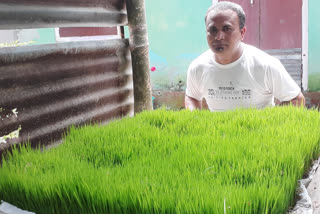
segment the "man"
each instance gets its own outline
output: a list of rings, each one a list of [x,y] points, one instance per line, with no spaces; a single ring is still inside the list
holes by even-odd
[[[192,110],[202,108],[202,97],[206,100],[208,106],[211,111],[220,111],[233,109],[238,107],[243,108],[247,108],[251,107],[262,108],[274,105],[274,97],[278,99],[282,104],[304,105],[304,97],[299,87],[287,72],[279,60],[252,46],[242,43],[246,31],[245,22],[245,14],[241,6],[232,2],[222,1],[210,7],[207,12],[205,19],[208,46],[211,48],[205,52],[191,63],[188,70],[185,103],[186,108]]]

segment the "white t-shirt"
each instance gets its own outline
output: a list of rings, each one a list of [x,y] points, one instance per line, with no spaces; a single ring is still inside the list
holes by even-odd
[[[219,111],[228,110],[236,108],[247,108],[251,107],[262,108],[269,106],[274,106],[274,96],[280,101],[288,101],[296,97],[302,91],[299,87],[287,72],[279,60],[252,46],[242,43],[244,52],[239,59],[229,64],[225,65],[220,64],[215,61],[213,53],[210,49],[201,55],[191,63],[188,70],[186,95],[200,101],[204,97],[211,111]]]

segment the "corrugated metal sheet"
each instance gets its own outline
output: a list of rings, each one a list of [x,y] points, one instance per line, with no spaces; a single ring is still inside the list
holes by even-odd
[[[113,118],[129,115],[133,115],[133,95],[132,70],[128,40],[122,39],[99,41],[74,42],[46,45],[5,48],[0,49],[0,106],[7,111],[16,108],[18,112],[18,118],[13,115],[0,121],[0,137],[21,126],[20,137],[10,141],[10,143],[21,142],[29,139],[34,146],[39,142],[46,144],[53,140],[59,139],[64,131],[72,124],[82,124],[90,122],[99,122],[104,123]],[[0,155],[2,150],[9,147],[8,143],[0,145]]]
[[[0,29],[16,29],[60,27],[104,27],[124,25],[128,24],[125,0],[0,0]]]
[[[291,76],[296,82],[299,86],[301,89],[302,85],[302,63],[301,48],[295,48],[293,49],[279,49],[265,50],[266,52],[280,60],[288,72]]]

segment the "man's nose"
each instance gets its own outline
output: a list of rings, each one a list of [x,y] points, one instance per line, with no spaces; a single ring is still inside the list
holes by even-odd
[[[218,31],[215,37],[216,40],[223,40],[224,38],[224,32],[222,31]]]

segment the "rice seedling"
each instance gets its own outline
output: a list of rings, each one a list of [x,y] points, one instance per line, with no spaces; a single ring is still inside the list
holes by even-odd
[[[44,151],[32,150],[28,146],[22,147],[3,159],[3,164],[0,170],[0,198],[20,208],[39,213],[226,213],[285,213],[294,202],[297,180],[301,178],[310,166],[312,160],[320,155],[320,115],[318,111],[289,106],[262,109],[239,109],[227,112],[189,111],[168,111],[163,109],[142,113],[130,118],[114,121],[105,126],[85,126],[78,128],[72,127],[59,147]]]

